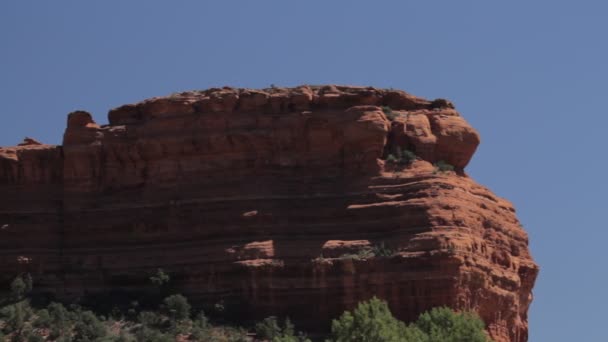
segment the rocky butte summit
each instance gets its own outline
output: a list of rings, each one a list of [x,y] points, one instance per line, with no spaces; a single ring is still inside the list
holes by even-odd
[[[61,299],[85,298],[103,293],[155,291],[148,278],[159,267],[171,275],[172,286],[200,305],[222,304],[243,319],[263,318],[270,315],[288,316],[305,330],[327,330],[330,320],[374,295],[386,300],[397,317],[409,321],[430,308],[446,305],[459,310],[473,310],[481,316],[495,342],[527,342],[528,332],[527,314],[538,269],[529,252],[528,239],[511,204],[469,178],[464,170],[480,142],[479,136],[446,99],[429,101],[398,90],[329,85],[255,90],[228,87],[178,93],[112,109],[108,114],[109,125],[98,125],[86,111],[69,113],[62,146],[45,145],[28,138],[20,146],[0,148],[0,282],[5,286],[19,272],[31,272],[38,293],[50,293]]]

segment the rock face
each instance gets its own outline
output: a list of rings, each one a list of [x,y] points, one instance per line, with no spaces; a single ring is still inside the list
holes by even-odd
[[[32,272],[39,292],[51,292],[61,298],[75,298],[111,290],[154,291],[147,278],[159,267],[170,273],[173,286],[196,302],[234,307],[240,317],[290,316],[302,329],[327,329],[329,320],[373,295],[386,299],[398,318],[413,321],[421,311],[442,305],[479,312],[495,341],[527,341],[527,313],[538,268],[528,252],[528,238],[517,219],[512,205],[470,179],[463,173],[479,142],[478,134],[446,100],[427,101],[397,90],[382,90],[369,87],[305,86],[259,90],[225,88],[180,93],[110,110],[109,125],[97,125],[86,111],[70,113],[62,146],[43,145],[32,139],[17,147],[0,148],[0,277],[5,284],[19,272]],[[408,149],[419,157],[411,164],[394,161]],[[432,163],[442,160],[454,166],[456,171],[437,172]]]

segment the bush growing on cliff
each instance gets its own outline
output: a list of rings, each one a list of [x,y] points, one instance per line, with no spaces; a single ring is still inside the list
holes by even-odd
[[[442,160],[440,160],[434,164],[435,168],[435,172],[443,172],[452,171],[454,170],[454,166]]]
[[[159,268],[158,268],[156,272],[157,273],[155,273],[149,277],[151,283],[160,288],[161,287],[165,286],[169,283],[170,279],[169,275],[165,273],[163,269]]]
[[[415,153],[411,151],[404,147],[397,146],[393,149],[393,153],[389,154],[386,159],[386,162],[404,165],[409,165],[417,159],[417,157]]]
[[[402,164],[408,165],[415,161],[417,157],[414,152],[404,148],[403,149],[399,148],[398,151],[399,162]]]
[[[380,242],[379,244],[375,244],[371,246],[365,246],[361,248],[355,253],[349,253],[343,254],[338,258],[343,259],[347,259],[364,260],[376,257],[389,257],[395,254],[396,251],[386,246],[384,242]]]
[[[397,116],[393,111],[391,107],[387,106],[383,106],[382,109],[382,110],[385,115],[390,121],[394,121]]]
[[[384,242],[379,243],[381,244],[376,244],[372,246],[372,250],[371,251],[374,256],[379,257],[389,257],[395,254],[395,250],[392,249],[386,246]]]

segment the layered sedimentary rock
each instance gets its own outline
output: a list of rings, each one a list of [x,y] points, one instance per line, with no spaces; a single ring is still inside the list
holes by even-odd
[[[387,300],[397,317],[412,321],[421,312],[439,305],[479,312],[495,341],[527,341],[527,312],[538,268],[529,254],[527,236],[516,218],[512,205],[471,180],[463,171],[480,141],[477,133],[446,100],[427,101],[400,91],[367,87],[305,86],[259,90],[225,88],[180,93],[110,110],[108,125],[97,125],[86,111],[70,113],[62,146],[43,145],[29,138],[17,147],[0,148],[0,276],[5,284],[19,271],[33,274],[39,292],[52,292],[60,298],[74,298],[113,290],[154,291],[147,278],[159,267],[171,275],[171,285],[198,303],[218,303],[234,307],[243,319],[273,315],[290,317],[304,329],[326,329],[331,318],[374,295]],[[454,171],[440,172],[432,164],[441,160],[454,166]],[[398,160],[407,149],[418,156],[412,163]]]

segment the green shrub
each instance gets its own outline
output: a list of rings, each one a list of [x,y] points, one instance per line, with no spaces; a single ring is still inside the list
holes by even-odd
[[[156,272],[156,273],[149,277],[150,282],[156,286],[161,287],[165,286],[170,280],[170,276],[163,271],[163,269],[159,268],[158,268]]]
[[[47,308],[50,318],[51,323],[50,324],[51,331],[50,335],[51,339],[56,339],[61,336],[68,332],[70,325],[69,318],[69,314],[67,310],[61,303],[57,303],[53,302]]]
[[[33,321],[33,326],[39,328],[49,328],[51,324],[51,318],[47,309],[42,309],[37,312],[37,318]]]
[[[135,337],[138,342],[174,342],[175,338],[169,334],[165,334],[156,329],[151,328],[146,326],[143,326],[136,332]]]
[[[191,333],[189,337],[189,340],[196,341],[207,341],[212,340],[211,330],[207,328],[203,328],[195,326],[192,327]]]
[[[383,106],[382,109],[383,112],[389,121],[394,121],[397,116],[389,106]]]
[[[282,328],[275,316],[271,316],[256,324],[255,328],[256,338],[276,342],[310,342],[306,335],[300,332],[297,336],[295,333],[295,327],[288,318],[285,319]]]
[[[22,299],[27,290],[27,286],[22,277],[18,276],[11,282],[10,287],[11,296],[13,300],[17,301]]]
[[[396,163],[398,160],[393,154],[389,154],[386,159],[386,162],[392,163]]]
[[[9,333],[20,332],[23,328],[25,324],[26,320],[26,311],[24,302],[20,302],[13,305],[7,306],[6,316],[6,320],[4,328],[5,333]],[[3,312],[3,317],[5,314]]]
[[[311,342],[311,341],[306,335],[301,332],[296,336],[297,335],[289,335],[285,334],[281,336],[277,337],[276,337],[271,341],[274,342]]]
[[[399,159],[399,163],[403,164],[408,165],[415,161],[417,158],[417,156],[412,151],[405,149],[404,148]]]
[[[200,311],[196,316],[193,321],[192,323],[194,327],[198,327],[204,329],[205,329],[209,328],[209,321],[203,311]]]
[[[416,323],[417,327],[428,336],[427,342],[487,342],[491,341],[487,336],[484,330],[484,323],[478,316],[472,313],[457,313],[446,307],[442,307],[433,309],[420,315]]]
[[[44,342],[45,340],[43,337],[33,332],[30,332],[27,336],[27,342]]]
[[[431,108],[454,108],[454,106],[452,102],[448,100],[442,98],[438,98],[434,100],[433,100],[430,105]]]
[[[118,337],[115,338],[115,342],[133,342],[134,340],[134,338],[129,334],[122,330],[121,330]]]
[[[142,311],[144,312],[140,312],[137,318],[137,321],[141,324],[146,327],[161,327],[164,320],[158,313],[150,311]]]
[[[338,319],[332,322],[332,339],[325,342],[455,342],[491,342],[484,330],[483,322],[476,315],[469,313],[456,313],[448,308],[435,308],[428,312],[421,314],[417,322],[408,326],[394,318],[385,302],[374,297],[369,301],[360,303],[352,313],[347,311]]]
[[[442,160],[439,161],[434,164],[436,171],[441,172],[453,171],[454,170],[454,166],[451,165]]]
[[[386,161],[390,163],[396,163],[404,165],[409,165],[418,158],[415,153],[405,148],[399,146],[395,146],[393,150],[394,153],[387,155]]]
[[[339,257],[341,259],[348,259],[363,260],[375,257],[389,257],[395,254],[395,251],[385,246],[384,242],[380,242],[382,243],[371,246],[367,246],[363,247],[356,252],[358,253],[348,253],[344,254]]]
[[[366,302],[359,303],[357,307],[353,312],[345,311],[339,319],[333,320],[331,330],[333,338],[328,341],[339,342],[403,342],[402,336],[406,333],[407,328],[404,323],[394,318],[386,302],[375,297]]]
[[[187,300],[183,295],[178,294],[176,295],[172,295],[164,299],[164,308],[168,317],[169,317],[172,322],[176,322],[185,320],[189,319],[191,307]]]
[[[92,341],[103,337],[107,335],[107,331],[105,327],[101,321],[97,317],[93,312],[89,311],[85,311],[81,313],[79,318],[74,327],[75,340],[80,341]]]
[[[387,247],[386,247],[384,242],[379,243],[381,244],[377,244],[373,246],[371,252],[372,252],[374,256],[381,257],[389,257],[396,253],[395,252],[394,250]]]
[[[255,328],[256,336],[261,339],[271,340],[275,337],[280,335],[282,331],[281,327],[279,325],[277,318],[273,316],[265,318],[263,321],[256,323]]]
[[[28,293],[32,291],[33,287],[33,280],[30,273],[25,273],[23,280],[25,284],[25,289],[26,293]]]

